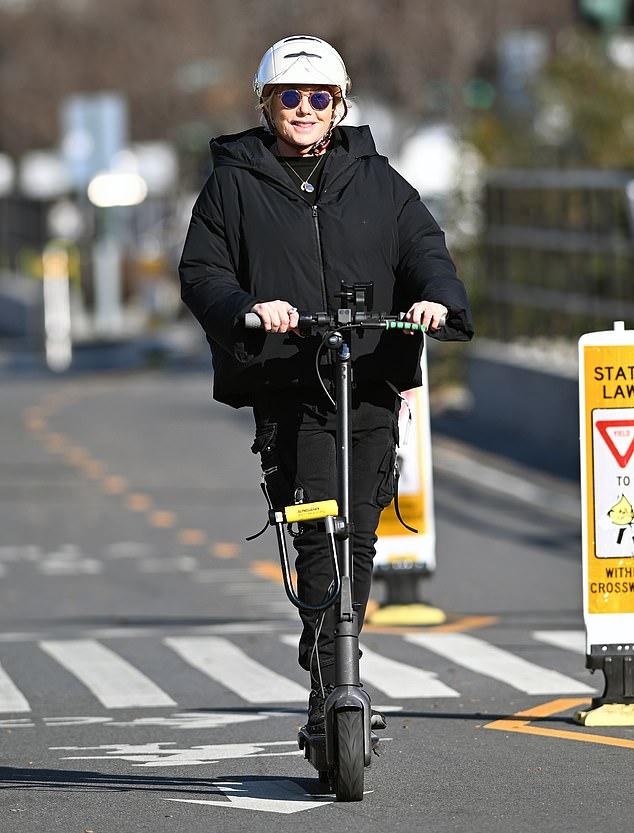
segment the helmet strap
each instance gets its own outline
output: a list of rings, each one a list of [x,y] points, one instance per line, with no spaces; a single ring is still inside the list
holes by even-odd
[[[324,151],[330,142],[332,137],[332,134],[335,128],[346,116],[348,112],[348,108],[344,98],[342,96],[342,101],[344,108],[344,112],[342,116],[335,125],[335,115],[334,111],[329,128],[321,140],[314,144],[310,149],[310,154],[318,154]]]

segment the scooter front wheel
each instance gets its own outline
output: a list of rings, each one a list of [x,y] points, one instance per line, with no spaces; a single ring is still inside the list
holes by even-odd
[[[359,801],[363,799],[364,783],[364,736],[363,711],[356,709],[338,710],[335,719],[336,739],[337,751],[335,789],[337,800],[342,801]]]

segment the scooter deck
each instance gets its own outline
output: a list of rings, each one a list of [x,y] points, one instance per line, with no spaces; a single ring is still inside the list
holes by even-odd
[[[303,751],[305,759],[309,761],[313,767],[321,773],[328,771],[328,764],[326,753],[325,734],[321,733],[317,734],[312,734],[308,731],[306,726],[302,726],[298,733],[298,741],[299,749]],[[378,755],[377,747],[379,743],[380,739],[375,732],[371,732],[371,739],[372,751]]]
[[[311,734],[305,725],[298,731],[298,741],[299,749],[303,751],[305,758],[316,769],[320,772],[324,772],[328,770],[328,766],[326,754],[325,734]]]

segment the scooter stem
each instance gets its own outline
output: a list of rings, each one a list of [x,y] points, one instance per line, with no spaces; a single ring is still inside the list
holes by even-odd
[[[338,605],[338,618],[335,633],[335,685],[340,686],[350,685],[359,687],[358,617],[353,607],[353,567],[350,548],[350,460],[351,446],[350,423],[351,375],[351,352],[348,344],[340,333],[336,333],[331,343],[333,348],[337,347],[336,362],[336,395],[337,409],[336,432],[339,511],[345,522],[345,535],[338,540],[340,558],[341,590]]]

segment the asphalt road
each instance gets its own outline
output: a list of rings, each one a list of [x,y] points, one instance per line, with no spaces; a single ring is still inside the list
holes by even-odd
[[[364,631],[368,685],[374,703],[390,712],[381,755],[367,772],[364,802],[340,805],[324,793],[294,746],[297,727],[303,722],[306,679],[295,661],[296,617],[275,577],[276,551],[272,533],[246,545],[243,538],[264,523],[257,462],[250,452],[251,415],[212,404],[206,375],[159,372],[85,376],[63,380],[2,378],[0,417],[0,735],[2,739],[0,831],[25,833],[292,830],[374,831],[411,830],[509,833],[535,831],[623,833],[631,829],[634,729],[584,729],[571,722],[572,713],[601,683],[584,669],[580,607],[580,542],[573,487],[439,441],[435,481],[439,567],[425,589],[426,598],[449,612],[450,628]]]

